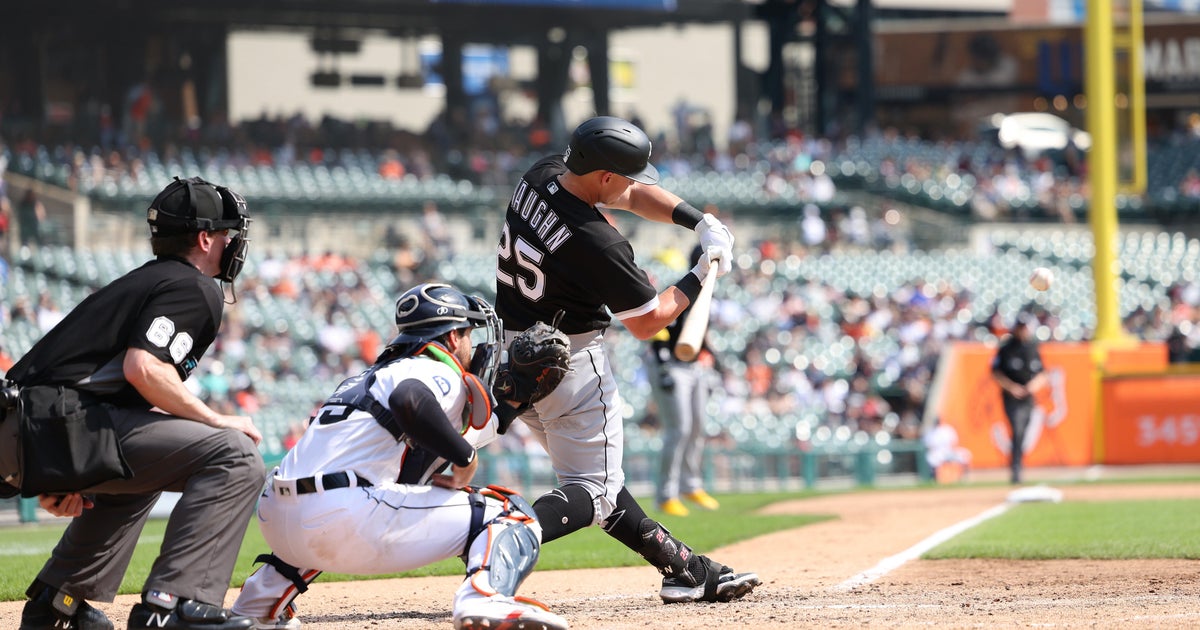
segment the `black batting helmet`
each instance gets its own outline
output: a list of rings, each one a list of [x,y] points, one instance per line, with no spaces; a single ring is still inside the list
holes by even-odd
[[[573,173],[581,175],[598,170],[611,171],[643,184],[656,184],[659,180],[659,172],[649,162],[651,143],[646,133],[632,123],[617,117],[599,116],[585,121],[575,129],[564,157],[568,169]]]

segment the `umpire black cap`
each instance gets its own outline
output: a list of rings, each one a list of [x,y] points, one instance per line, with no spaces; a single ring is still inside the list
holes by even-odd
[[[617,117],[599,116],[585,121],[575,129],[564,157],[568,169],[573,173],[580,175],[599,170],[611,171],[643,184],[658,184],[659,172],[649,161],[652,146],[648,136],[634,124]]]
[[[247,216],[246,205],[239,195],[223,187],[217,186],[198,177],[183,179],[176,177],[154,199],[147,211],[147,219],[153,236],[162,236],[193,232],[229,229],[241,229],[245,226],[242,221]]]

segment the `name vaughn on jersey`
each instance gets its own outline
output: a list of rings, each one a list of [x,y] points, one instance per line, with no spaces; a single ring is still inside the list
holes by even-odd
[[[527,181],[522,180],[515,190],[510,202],[510,209],[528,223],[533,232],[542,242],[548,252],[553,253],[572,236],[572,232],[559,218],[549,205]],[[556,182],[547,183],[547,189],[550,194],[556,194],[559,188]]]

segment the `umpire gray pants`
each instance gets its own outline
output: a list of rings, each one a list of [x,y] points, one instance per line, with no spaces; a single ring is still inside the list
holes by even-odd
[[[133,473],[133,478],[107,482],[80,492],[92,496],[95,506],[72,520],[38,576],[40,580],[75,597],[104,602],[113,602],[148,514],[163,490],[183,493],[170,517],[159,553],[142,590],[155,590],[222,606],[245,531],[266,474],[261,456],[250,437],[234,429],[220,429],[154,412],[109,407],[124,455]]]

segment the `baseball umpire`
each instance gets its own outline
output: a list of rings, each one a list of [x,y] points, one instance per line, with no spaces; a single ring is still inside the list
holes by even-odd
[[[623,433],[620,398],[602,337],[610,322],[609,311],[640,340],[649,339],[678,317],[698,295],[709,265],[718,265],[718,276],[731,270],[733,235],[714,215],[705,214],[657,185],[659,172],[649,162],[651,143],[643,130],[623,119],[604,116],[588,119],[575,129],[565,154],[542,158],[526,172],[513,191],[498,246],[497,311],[506,326],[506,338],[537,322],[550,322],[562,310],[561,329],[570,337],[572,369],[555,391],[520,416],[548,453],[560,485],[533,503],[546,542],[595,524],[655,566],[664,575],[660,595],[664,602],[727,601],[748,595],[761,581],[754,573],[740,573],[693,551],[646,514],[625,487],[622,467]],[[660,294],[636,263],[631,245],[601,214],[600,207],[628,210],[646,219],[677,224],[696,231],[704,251],[695,267]]]
[[[323,571],[374,575],[411,570],[447,558],[463,556],[468,574],[454,595],[453,622],[457,629],[511,628],[554,630],[567,628],[567,622],[529,599],[515,597],[517,588],[533,569],[539,555],[541,532],[532,508],[517,494],[500,487],[467,488],[477,468],[476,448],[494,438],[502,422],[512,422],[516,406],[502,401],[498,406],[504,421],[493,411],[491,387],[499,369],[501,325],[490,303],[444,284],[428,283],[409,289],[396,301],[397,334],[370,368],[343,381],[314,415],[301,439],[270,475],[259,501],[258,518],[261,531],[274,553],[258,557],[263,564],[246,582],[232,610],[257,619],[256,628],[300,628],[293,601]],[[525,378],[512,394],[522,398],[533,395]],[[473,349],[471,336],[474,328],[486,334]],[[450,474],[436,474],[450,462]]]
[[[0,471],[25,496],[37,496],[42,507],[54,515],[74,517],[31,587],[22,615],[20,630],[60,629],[103,630],[114,628],[106,616],[83,600],[113,601],[147,517],[162,491],[182,492],[166,528],[159,554],[145,582],[142,600],[130,612],[128,628],[219,630],[253,627],[251,619],[233,617],[222,605],[236,559],[265,471],[257,446],[262,436],[249,417],[217,414],[183,385],[216,336],[223,313],[223,291],[213,278],[232,285],[244,265],[250,219],[244,199],[235,192],[197,178],[175,179],[154,199],[147,213],[155,258],[88,296],[16,363],[8,375],[19,387],[19,417],[24,461],[22,471]]]

